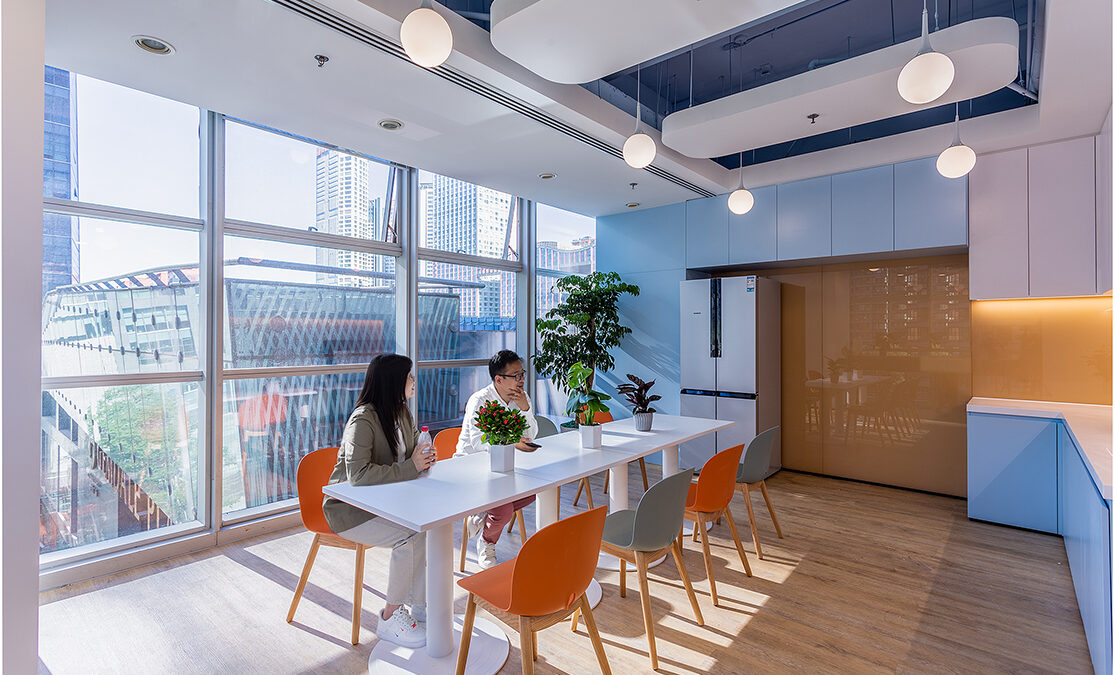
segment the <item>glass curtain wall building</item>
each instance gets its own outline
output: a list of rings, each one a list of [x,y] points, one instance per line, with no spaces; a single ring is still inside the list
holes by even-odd
[[[43,374],[41,440],[40,554],[44,572],[159,541],[176,542],[263,516],[296,510],[295,472],[299,459],[314,449],[336,445],[362,385],[367,362],[378,352],[413,352],[418,370],[417,418],[435,429],[458,425],[469,394],[487,382],[486,360],[497,350],[523,344],[517,303],[525,269],[520,256],[524,216],[536,205],[498,191],[372,158],[48,67],[44,169]],[[581,230],[537,247],[547,275],[588,271],[595,265],[590,219],[582,219]],[[158,151],[164,162],[159,172],[144,171],[132,158],[130,144]],[[407,243],[417,243],[418,269],[399,267]],[[399,310],[408,288],[418,297],[413,316]]]

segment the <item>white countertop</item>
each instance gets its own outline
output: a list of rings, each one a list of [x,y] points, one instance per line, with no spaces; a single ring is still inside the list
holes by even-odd
[[[1069,432],[1082,451],[1090,472],[1104,499],[1112,501],[1112,406],[976,397],[968,401],[967,412],[975,413],[1000,414],[1063,420]]]
[[[425,531],[485,509],[546,490],[629,462],[657,451],[730,426],[735,423],[730,421],[655,414],[652,432],[637,432],[631,418],[602,424],[602,448],[595,450],[581,449],[579,433],[565,433],[538,439],[542,447],[532,453],[516,452],[514,473],[491,473],[488,453],[483,452],[436,462],[430,470],[415,480],[371,486],[352,486],[346,482],[327,486],[322,490],[325,494],[414,530]]]

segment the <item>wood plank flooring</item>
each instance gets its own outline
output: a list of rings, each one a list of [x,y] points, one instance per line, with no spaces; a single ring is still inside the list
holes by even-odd
[[[756,559],[740,494],[732,506],[755,576],[747,579],[725,526],[710,530],[721,608],[713,608],[699,546],[686,540],[685,558],[707,625],[696,627],[682,584],[671,560],[651,570],[652,609],[663,673],[1090,672],[1090,662],[1061,538],[967,520],[965,501],[784,471],[767,481],[786,539],[778,540],[760,497],[753,498],[766,560]],[[40,595],[40,673],[256,673],[364,673],[385,585],[387,550],[368,550],[361,644],[349,645],[353,554],[344,550],[321,550],[293,625],[283,620],[312,536],[299,529],[264,536]],[[605,596],[595,615],[613,673],[651,672],[636,582],[630,583],[626,599],[618,596],[618,572],[597,573]],[[599,671],[583,623],[576,634],[564,623],[539,633],[537,673],[593,673]],[[496,550],[501,560],[513,556],[521,543],[517,532],[503,536]],[[512,648],[504,673],[520,673],[518,638],[510,633]],[[585,508],[571,506],[574,489],[564,489],[562,514]],[[642,495],[636,467],[631,475],[632,505]],[[604,500],[601,479],[592,481],[598,504]],[[456,610],[463,613],[466,596],[457,588]],[[468,572],[476,571],[474,550],[470,548]],[[527,511],[528,532],[534,532],[532,506]],[[653,480],[659,467],[647,465]]]

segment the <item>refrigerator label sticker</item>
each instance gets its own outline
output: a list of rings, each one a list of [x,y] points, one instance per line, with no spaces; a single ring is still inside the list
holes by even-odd
[[[746,277],[746,292],[751,293],[755,291],[756,285],[756,277],[752,276]]]

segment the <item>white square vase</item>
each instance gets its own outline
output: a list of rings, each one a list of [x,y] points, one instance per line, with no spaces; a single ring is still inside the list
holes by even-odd
[[[492,472],[503,473],[509,473],[514,471],[515,457],[515,449],[514,445],[492,445],[489,450],[490,462],[490,468]]]
[[[602,425],[581,425],[579,429],[581,436],[581,447],[587,449],[599,449],[602,444]]]

